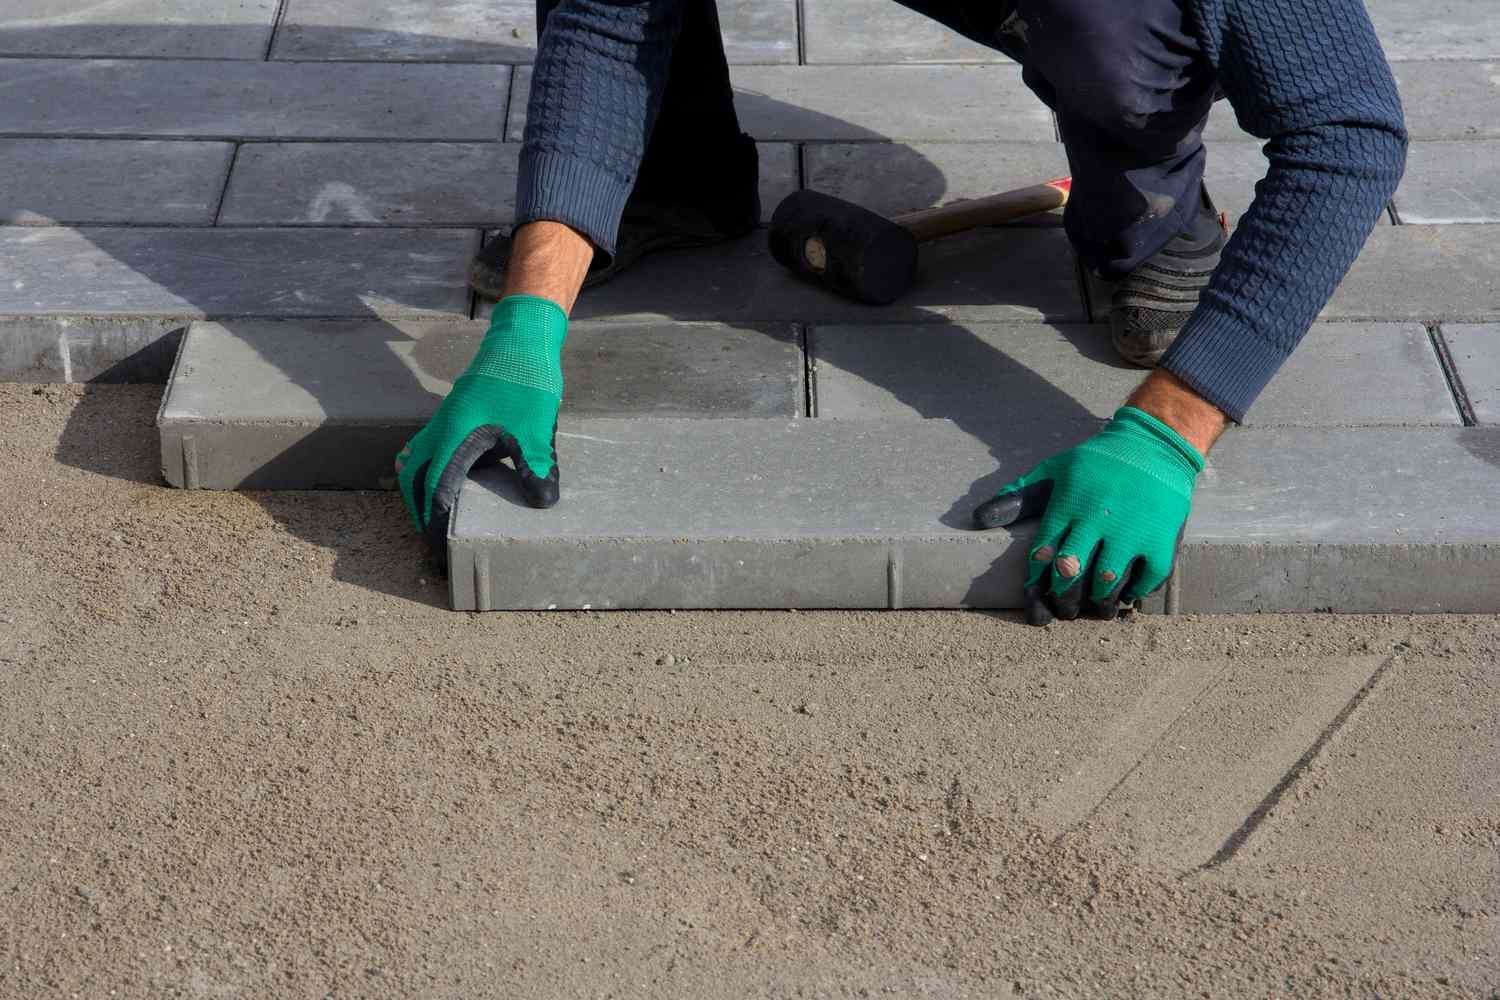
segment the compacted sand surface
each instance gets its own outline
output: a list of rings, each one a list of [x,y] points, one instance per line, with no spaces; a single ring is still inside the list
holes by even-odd
[[[1500,621],[1494,618],[1310,617],[1160,618],[1027,629],[1014,616],[955,613],[452,614],[394,495],[185,493],[160,486],[153,419],[161,387],[0,386],[0,498],[9,520],[0,549],[0,997],[496,997],[1495,996],[1500,977]]]

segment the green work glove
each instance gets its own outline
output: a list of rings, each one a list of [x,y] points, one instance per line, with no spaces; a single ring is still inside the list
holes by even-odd
[[[402,498],[418,530],[426,536],[435,559],[445,564],[448,522],[459,491],[471,468],[483,458],[513,461],[524,499],[535,508],[554,506],[559,496],[559,474],[555,451],[556,422],[563,391],[561,353],[567,330],[567,316],[558,304],[535,296],[513,295],[495,304],[490,327],[478,351],[429,422],[409,441],[395,461]]]
[[[1203,456],[1176,431],[1144,411],[1126,405],[1094,438],[1048,459],[1004,487],[997,496],[975,510],[976,527],[993,528],[1042,514],[1029,556],[1024,595],[1027,621],[1044,626],[1053,616],[1073,620],[1084,606],[1101,618],[1114,619],[1122,602],[1128,604],[1159,589],[1171,574],[1176,551],[1189,512],[1195,480],[1204,465]]]

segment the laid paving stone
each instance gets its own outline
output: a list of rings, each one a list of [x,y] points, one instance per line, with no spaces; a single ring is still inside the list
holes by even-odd
[[[1007,321],[1079,322],[1086,318],[1075,267],[1065,235],[1057,228],[1009,228],[974,231],[924,245],[914,286],[889,307],[856,303],[794,277],[770,257],[764,232],[718,247],[652,255],[615,280],[584,292],[574,312],[577,318],[642,322],[693,320],[741,323],[772,321],[846,323],[864,322]],[[487,315],[490,303],[482,304],[480,317]]]
[[[558,444],[565,479],[563,502],[547,512],[525,507],[506,469],[485,470],[464,487],[450,531],[451,594],[455,609],[619,607],[759,607],[1018,606],[1025,546],[1033,527],[981,532],[964,529],[974,505],[1041,458],[1085,437],[1093,424],[1060,422],[1018,434],[1003,426],[961,428],[948,421],[599,421],[572,422]],[[1202,480],[1186,535],[1182,579],[1168,601],[1183,610],[1492,611],[1500,608],[1500,533],[1490,500],[1500,486],[1500,433],[1470,428],[1283,428],[1237,431],[1222,442]],[[1445,484],[1435,503],[1432,483]]]
[[[1060,143],[1050,141],[1027,143],[848,143],[808,144],[804,150],[806,186],[855,203],[884,215],[896,215],[963,199],[977,198],[1046,181],[1069,173],[1066,155]],[[1053,225],[1061,225],[1060,213],[1049,213],[1035,218]]]
[[[743,66],[732,69],[736,108],[742,128],[757,139],[812,142],[897,140],[919,142],[1003,141],[1050,142],[1056,138],[1051,112],[1021,84],[1019,66],[896,65],[886,66]],[[518,71],[506,133],[508,140],[517,142],[523,134],[530,75]]]
[[[1500,325],[1443,324],[1442,335],[1448,346],[1457,370],[1458,378],[1480,424],[1491,425],[1500,423]]]
[[[1168,726],[1145,752],[1122,768],[1119,758],[1084,762],[1078,769],[1081,780],[1097,779],[1096,768],[1118,778],[1084,816],[1074,819],[1088,825],[1078,833],[1082,838],[1109,838],[1112,849],[1125,849],[1134,861],[1159,869],[1194,871],[1215,858],[1288,771],[1318,740],[1322,732],[1380,667],[1381,656],[1301,659],[1294,663],[1236,660],[1199,667],[1210,679],[1199,698]],[[1070,783],[1064,782],[1056,794],[1067,796]]]
[[[1323,318],[1434,321],[1482,320],[1500,317],[1500,246],[1491,227],[1478,225],[1402,226],[1378,227],[1323,313]]]
[[[1392,68],[1400,90],[1407,128],[1413,140],[1500,138],[1500,74],[1494,61],[1414,61],[1393,63]]]
[[[512,143],[319,143],[262,143],[244,146],[236,159],[220,221],[232,225],[439,225],[500,226],[512,223],[519,146]],[[775,143],[761,145],[761,194],[766,217],[796,185],[796,150],[791,144]]]
[[[391,458],[428,419],[473,355],[487,328],[484,323],[465,321],[364,321],[195,323],[187,333],[158,420],[166,479],[173,485],[207,489],[392,488]],[[593,416],[793,418],[803,411],[803,367],[798,330],[788,325],[755,328],[705,324],[637,326],[573,324],[564,351],[567,390],[564,421]]]
[[[1472,142],[1415,142],[1409,148],[1405,175],[1393,200],[1401,221],[1409,224],[1500,223],[1500,172],[1495,165],[1500,162],[1500,144],[1492,141]]]
[[[213,0],[112,0],[106,4],[90,0],[8,0],[0,11],[0,56],[135,57],[190,59],[263,59],[270,41],[277,11],[277,0],[241,0],[232,5]]]
[[[809,334],[817,416],[824,418],[900,420],[924,417],[950,419],[963,426],[992,421],[1015,425],[1060,420],[1110,417],[1145,373],[1118,360],[1103,325],[967,325],[933,326],[817,326]],[[1256,404],[1246,423],[1252,426],[1461,425],[1461,420],[1425,328],[1420,325],[1317,324]]]
[[[527,64],[534,58],[536,41],[536,7],[532,0],[442,0],[436,3],[413,4],[397,0],[366,4],[347,0],[288,0],[272,52],[272,59],[377,61],[386,60],[441,60]],[[797,18],[795,0],[757,0],[723,5],[719,12],[726,51],[731,63],[797,63]]]
[[[8,62],[7,100],[0,104],[0,133],[68,137],[104,136],[254,139],[499,139],[502,131],[511,68],[497,65],[416,65],[210,61],[29,60]]]
[[[1009,59],[999,51],[970,40],[932,19],[884,0],[804,0],[806,63],[875,64],[919,62],[1003,62]]]
[[[1500,58],[1500,18],[1491,0],[1445,0],[1440,5],[1420,6],[1401,0],[1369,0],[1367,7],[1386,55],[1391,60],[1490,59]]]
[[[182,336],[191,320],[174,316],[107,317],[38,315],[0,317],[0,381],[77,383],[95,381],[114,383],[166,383]]]
[[[104,140],[0,139],[0,175],[7,179],[0,191],[0,225],[105,224],[212,225],[234,147],[229,143]]]
[[[0,254],[9,280],[0,285],[0,317],[50,316],[119,317],[334,316],[338,317],[468,313],[467,264],[477,246],[477,234],[462,230],[103,228],[0,227]]]

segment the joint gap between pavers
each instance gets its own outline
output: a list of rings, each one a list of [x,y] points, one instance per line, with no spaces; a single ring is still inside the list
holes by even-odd
[[[803,356],[804,388],[804,405],[807,417],[812,418],[818,417],[817,394],[817,380],[815,354],[814,325],[808,324],[803,326],[801,340]]]
[[[1290,789],[1312,767],[1335,736],[1339,733],[1372,693],[1389,670],[1399,659],[1399,653],[1393,653],[1380,662],[1372,674],[1319,734],[1312,744],[1282,776],[1240,825],[1226,840],[1210,859],[1199,867],[1199,871],[1211,870],[1231,861],[1272,814]]]
[[[1464,385],[1451,351],[1442,330],[1441,324],[1435,322],[1426,325],[1430,343],[1434,351],[1450,392],[1451,399],[1458,411],[1461,420],[1464,426],[1471,427],[1478,425],[1477,415]]]
[[[1400,217],[1394,198],[1386,204],[1386,212],[1392,225],[1397,226],[1405,225]]]
[[[219,227],[228,192],[237,162],[241,144],[237,142],[233,146],[229,162],[211,223],[211,227]]]
[[[278,0],[275,14],[273,18],[271,27],[262,61],[271,61],[274,46],[289,0]]]
[[[805,0],[796,0],[795,7],[795,26],[797,34],[797,62],[798,66],[807,65],[807,54]]]
[[[1087,271],[1080,257],[1070,245],[1069,254],[1074,266],[1074,275],[1084,309],[1085,323],[1092,324],[1100,321],[1095,318],[1093,297],[1091,293],[1091,285]]]

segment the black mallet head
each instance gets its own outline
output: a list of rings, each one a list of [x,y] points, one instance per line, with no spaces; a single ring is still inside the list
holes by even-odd
[[[800,190],[783,200],[773,214],[769,232],[769,247],[774,258],[791,271],[847,297],[873,304],[887,305],[905,292],[915,277],[918,241],[906,228],[878,214],[843,200],[811,190]]]

